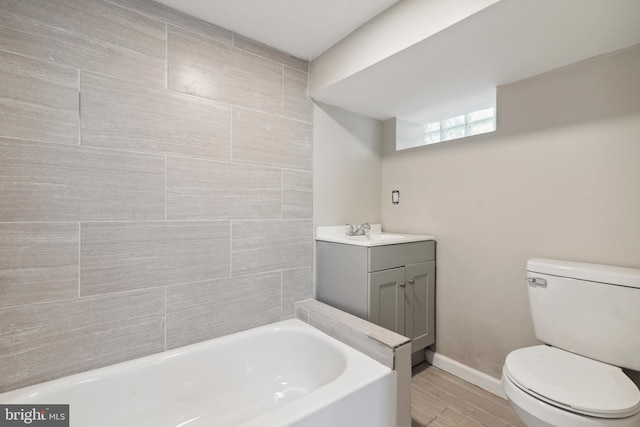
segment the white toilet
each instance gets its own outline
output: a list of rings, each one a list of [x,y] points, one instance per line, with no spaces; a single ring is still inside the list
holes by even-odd
[[[585,426],[640,427],[640,390],[620,367],[640,372],[640,269],[635,269],[544,259],[530,259],[527,264],[527,277],[530,305],[536,337],[546,344],[515,350],[508,355],[503,368],[502,385],[512,407],[528,427],[580,427]]]

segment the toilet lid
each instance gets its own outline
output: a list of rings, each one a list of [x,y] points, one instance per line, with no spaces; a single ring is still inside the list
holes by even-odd
[[[640,411],[640,390],[620,368],[549,346],[542,345],[516,350],[509,354],[505,362],[505,373],[514,384],[524,391],[541,400],[574,412],[591,416],[607,418],[621,418],[630,416]]]

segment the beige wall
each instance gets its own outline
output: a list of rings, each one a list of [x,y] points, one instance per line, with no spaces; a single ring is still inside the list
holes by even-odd
[[[0,392],[292,317],[295,302],[312,295],[312,104],[307,97],[308,64],[223,29],[183,15],[150,0],[0,1],[0,274]]]
[[[313,183],[314,221],[315,226],[330,225],[341,225],[347,223],[380,223],[381,149],[381,121],[321,103],[315,103],[314,108],[314,125],[313,136],[314,142],[313,165],[314,172]]]
[[[432,234],[438,238],[437,305],[437,352],[496,377],[500,377],[504,356],[513,349],[537,343],[533,333],[524,278],[526,260],[534,256],[640,267],[640,45],[629,49],[498,88],[498,132],[394,153],[392,138],[386,137],[382,167],[382,223],[388,230]],[[394,206],[384,197],[394,189],[401,190],[401,204]]]

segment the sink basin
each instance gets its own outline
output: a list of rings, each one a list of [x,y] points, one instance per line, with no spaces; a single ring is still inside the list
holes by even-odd
[[[403,239],[407,237],[405,235],[390,233],[381,233],[379,234],[371,234],[367,236],[370,240],[379,241]]]
[[[383,241],[404,239],[407,237],[404,235],[392,233],[370,233],[365,235],[359,236],[346,236],[346,238],[350,240],[363,241]]]

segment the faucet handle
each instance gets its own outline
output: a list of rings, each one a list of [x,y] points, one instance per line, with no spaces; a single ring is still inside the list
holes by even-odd
[[[346,234],[349,236],[353,236],[355,234],[355,230],[356,230],[354,225],[352,224],[345,224],[349,226],[349,230]]]

